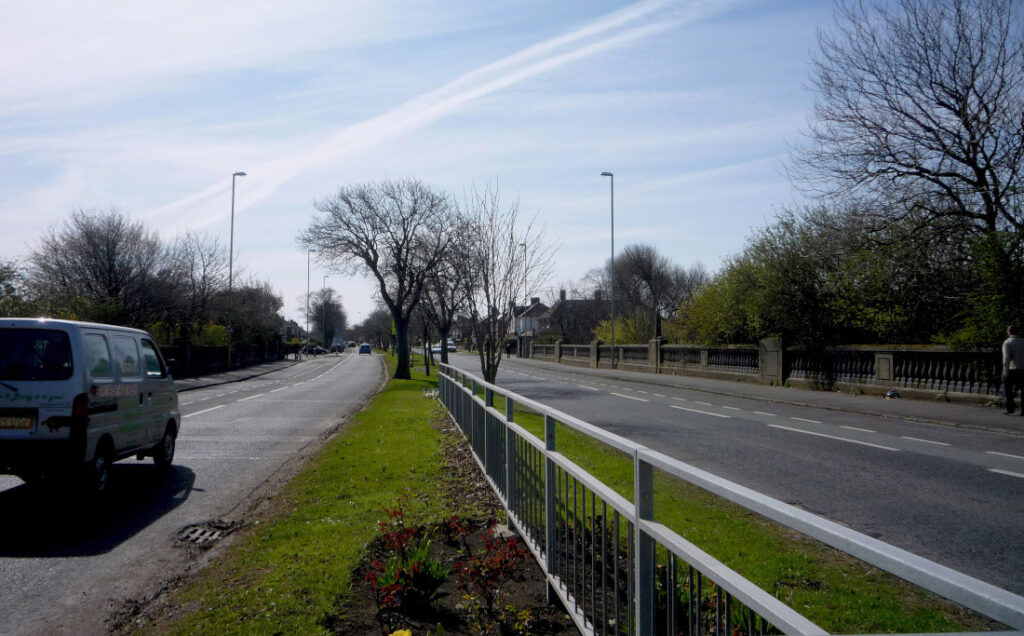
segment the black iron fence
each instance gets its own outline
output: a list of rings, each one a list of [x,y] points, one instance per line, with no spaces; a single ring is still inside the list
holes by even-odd
[[[549,344],[532,346],[532,357],[593,368],[619,368],[657,373],[680,373],[809,385],[821,388],[856,387],[879,392],[895,389],[996,397],[1001,392],[1001,356],[997,348],[959,351],[939,346],[861,346],[810,348],[783,348],[777,340],[768,339],[754,345],[736,345],[709,347],[694,345],[669,345],[658,339],[643,345],[594,342],[588,345]]]

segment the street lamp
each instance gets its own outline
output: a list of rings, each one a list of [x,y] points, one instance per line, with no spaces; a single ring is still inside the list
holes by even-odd
[[[528,282],[526,250],[527,242],[523,242],[518,245],[523,248],[524,256],[524,307],[528,308],[530,306],[528,290]],[[519,350],[518,354],[520,358],[526,357],[525,354],[525,342],[522,331],[520,328],[518,342]],[[524,310],[524,314],[521,320],[521,326],[525,326],[526,310]]]
[[[611,172],[602,172],[601,176],[610,177],[611,191],[611,270],[610,278],[611,286],[611,326],[612,368],[615,368],[616,359],[615,346],[615,295],[614,278],[615,274],[614,269],[614,174]]]
[[[232,180],[231,217],[229,248],[229,278],[228,301],[228,371],[231,367],[231,358],[233,331],[232,311],[233,309],[233,296],[232,292],[233,284],[233,240],[234,218],[236,178],[247,176],[243,171],[233,172]]]
[[[322,320],[323,342],[324,349],[326,349],[327,341],[326,335],[327,331],[326,322],[326,281],[328,276],[324,274],[323,278],[321,299],[322,309]]]
[[[316,250],[307,250],[307,283],[306,306],[305,314],[306,320],[306,348],[308,353],[309,342],[310,338],[309,329],[309,313],[310,285],[310,254],[316,252]]]

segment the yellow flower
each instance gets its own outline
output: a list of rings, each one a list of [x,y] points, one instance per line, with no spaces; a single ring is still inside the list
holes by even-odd
[[[393,632],[388,636],[412,636],[411,630],[405,629],[401,629]]]

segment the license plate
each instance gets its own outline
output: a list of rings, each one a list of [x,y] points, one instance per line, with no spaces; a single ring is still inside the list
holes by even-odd
[[[0,429],[31,429],[35,423],[35,418],[30,416],[0,416]]]

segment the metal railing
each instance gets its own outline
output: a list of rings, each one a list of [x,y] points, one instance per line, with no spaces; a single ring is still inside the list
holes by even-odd
[[[539,562],[550,584],[583,634],[774,634],[778,633],[825,634],[824,630],[660,523],[654,517],[653,477],[655,470],[677,477],[1016,629],[1024,629],[1024,598],[718,477],[596,427],[574,417],[488,383],[448,365],[441,365],[440,398],[470,443],[477,460],[522,537]],[[559,423],[632,457],[634,469],[633,502],[626,499],[556,450],[555,424]],[[540,415],[545,423],[543,441],[515,422],[517,407]],[[495,395],[505,399],[504,413],[495,408]]]

